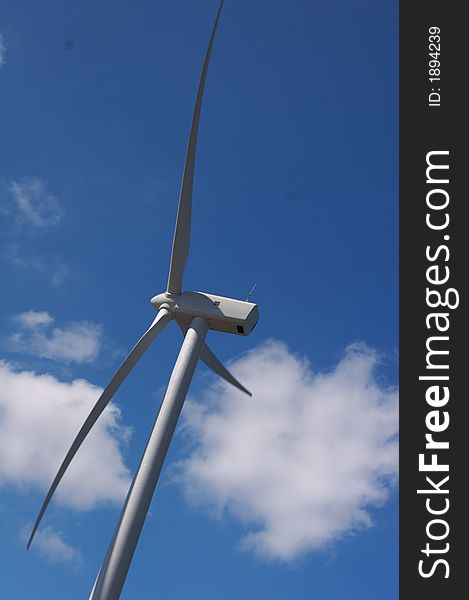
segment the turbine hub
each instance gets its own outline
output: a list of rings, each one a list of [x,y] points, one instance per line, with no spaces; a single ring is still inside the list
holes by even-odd
[[[151,298],[151,302],[157,311],[158,310],[163,307],[173,312],[175,307],[177,303],[178,296],[176,296],[168,292],[164,292],[157,295]]]

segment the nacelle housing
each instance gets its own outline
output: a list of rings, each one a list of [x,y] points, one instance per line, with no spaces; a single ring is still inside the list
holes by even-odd
[[[151,299],[151,303],[158,309],[164,304],[169,306],[178,321],[187,326],[193,316],[199,316],[206,319],[209,323],[209,329],[235,334],[247,336],[254,328],[259,318],[258,305],[253,303],[201,292],[184,292],[178,296],[171,296],[167,294],[160,294]]]

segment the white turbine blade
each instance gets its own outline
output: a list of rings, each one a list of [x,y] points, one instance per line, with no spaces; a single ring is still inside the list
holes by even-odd
[[[226,381],[250,396],[253,394],[243,386],[224,366],[221,362],[213,353],[210,349],[207,344],[204,344],[200,356],[200,360],[202,361],[211,369],[218,375]]]
[[[205,363],[205,365],[211,369],[223,379],[245,393],[252,397],[252,393],[239,382],[226,368],[210,349],[206,343],[204,342],[199,359]],[[178,318],[177,322],[182,332],[183,336],[185,336],[191,320],[188,318],[184,319]]]
[[[198,129],[203,95],[205,83],[212,46],[224,0],[222,0],[217,13],[208,46],[198,89],[185,161],[176,225],[174,234],[170,267],[167,288],[168,292],[177,295],[181,293],[184,269],[189,255],[191,220],[192,195],[196,150]]]
[[[147,349],[172,318],[171,314],[165,309],[161,309],[152,324],[139,340],[125,359],[97,401],[78,433],[63,461],[47,494],[39,513],[28,542],[27,548],[29,548],[46,509],[53,495],[68,467],[79,448],[97,420],[111,400],[124,380]]]

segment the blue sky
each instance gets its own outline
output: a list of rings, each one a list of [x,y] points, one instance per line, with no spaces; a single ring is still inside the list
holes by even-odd
[[[226,0],[213,50],[201,120],[195,182],[191,250],[184,287],[243,299],[254,283],[262,320],[249,338],[209,333],[209,344],[256,392],[251,401],[219,385],[203,366],[199,366],[121,598],[210,598],[386,599],[397,598],[397,505],[395,451],[397,354],[397,3],[389,1],[255,2]],[[5,2],[0,7],[0,261],[2,277],[0,347],[2,390],[0,394],[0,544],[2,595],[14,598],[87,598],[119,513],[121,498],[140,457],[180,344],[178,327],[169,326],[127,380],[44,521],[41,537],[28,553],[24,541],[55,470],[84,415],[127,352],[154,317],[149,298],[165,288],[182,167],[197,83],[217,3],[211,1]],[[215,418],[217,437],[209,435]]]

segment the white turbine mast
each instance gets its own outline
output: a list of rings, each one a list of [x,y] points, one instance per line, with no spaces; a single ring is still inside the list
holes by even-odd
[[[252,395],[223,365],[204,342],[209,329],[245,336],[251,332],[259,318],[258,308],[256,304],[206,293],[183,291],[183,275],[189,252],[193,184],[198,128],[205,82],[214,38],[223,4],[221,0],[209,41],[199,84],[192,121],[183,174],[176,225],[174,234],[167,290],[153,297],[150,301],[158,312],[155,319],[124,360],[97,401],[78,433],[63,461],[42,505],[28,542],[29,548],[46,509],[64,474],[84,440],[131,370],[168,323],[174,319],[184,333],[184,339],[158,414],[138,469],[127,496],[118,523],[94,585],[89,600],[118,600],[153,496],[154,492],[197,362],[201,360],[218,375],[245,393]]]

